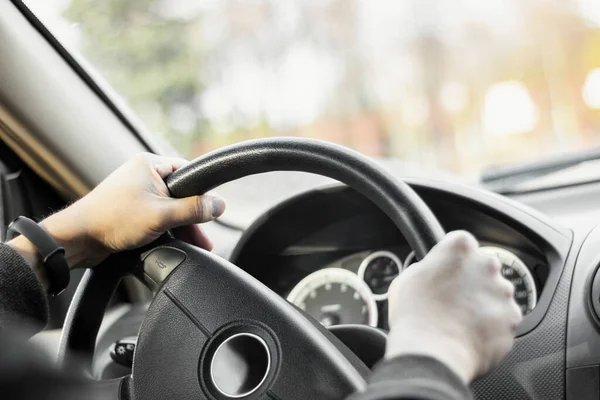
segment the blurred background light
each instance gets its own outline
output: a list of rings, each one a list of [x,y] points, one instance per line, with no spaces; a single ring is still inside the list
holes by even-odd
[[[495,84],[488,88],[485,94],[485,101],[483,115],[483,119],[484,129],[486,133],[499,136],[512,135],[531,131],[536,127],[538,120],[537,110],[525,86],[521,83],[516,81],[509,81]]]
[[[590,71],[587,75],[583,89],[583,98],[587,106],[593,109],[600,109],[600,68]]]
[[[453,113],[459,113],[464,110],[468,105],[469,98],[468,89],[462,84],[455,82],[450,82],[443,85],[440,95],[440,99],[443,106],[448,112]]]

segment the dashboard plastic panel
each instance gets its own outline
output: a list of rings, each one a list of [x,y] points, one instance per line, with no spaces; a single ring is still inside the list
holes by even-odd
[[[330,240],[329,247],[351,247],[358,251],[367,249],[385,237],[380,245],[391,245],[403,242],[402,236],[376,207],[355,191],[344,186],[337,185],[304,193],[280,204],[263,215],[244,233],[232,255],[231,261],[260,279],[268,273],[267,265],[280,262],[276,256],[292,244],[301,242],[311,233],[324,226],[338,224],[339,228],[329,232],[325,230],[317,233],[318,241],[323,244]],[[571,243],[572,234],[569,229],[556,228],[545,217],[535,214],[522,205],[490,193],[458,185],[443,187],[438,182],[408,181],[414,190],[424,199],[446,230],[466,229],[483,241],[537,255],[548,264],[549,273],[535,309],[525,317],[517,332],[520,336],[530,331],[538,325],[546,313],[557,286]],[[351,218],[358,218],[365,223],[349,233],[350,224],[344,224]],[[327,253],[312,255],[311,262],[325,264]],[[373,237],[370,232],[382,231],[381,237]],[[354,247],[365,241],[364,248]]]
[[[537,305],[533,312],[526,316],[519,330],[514,349],[495,372],[476,382],[473,386],[477,399],[559,399],[565,397],[565,351],[569,292],[576,254],[570,254],[574,238],[570,230],[558,226],[546,217],[504,197],[464,186],[428,181],[407,181],[427,203],[446,230],[468,229],[479,238],[514,249],[520,249],[530,253],[535,252],[549,264],[549,274]],[[281,252],[290,243],[285,239],[301,240],[305,234],[296,230],[300,221],[300,230],[326,223],[344,214],[340,209],[352,205],[347,214],[370,212],[368,204],[360,204],[359,195],[344,186],[335,185],[301,194],[273,208],[251,226],[242,237],[232,255],[232,262],[254,274],[266,265],[260,254]],[[391,242],[399,237],[390,232],[383,219],[379,219]],[[575,238],[574,249],[578,248],[584,238]],[[270,249],[256,248],[261,244],[269,243]],[[273,230],[278,227],[276,236]]]
[[[600,364],[600,327],[593,318],[589,304],[591,278],[600,263],[600,227],[596,227],[588,235],[579,252],[571,289],[571,296],[569,305],[568,326],[567,357],[566,364],[567,368],[575,368]]]

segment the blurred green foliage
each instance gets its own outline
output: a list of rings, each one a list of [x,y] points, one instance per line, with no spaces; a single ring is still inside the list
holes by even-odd
[[[154,113],[152,129],[159,129],[164,135],[170,131],[169,113],[173,104],[187,104],[194,109],[196,95],[203,89],[198,76],[202,64],[198,47],[194,20],[168,19],[152,10],[153,1],[141,0],[72,0],[64,15],[69,20],[79,22],[82,33],[82,52],[120,94],[126,96],[126,100],[135,110],[144,114],[150,110]],[[200,135],[200,124],[195,124],[191,131],[168,136],[177,149],[184,149]]]

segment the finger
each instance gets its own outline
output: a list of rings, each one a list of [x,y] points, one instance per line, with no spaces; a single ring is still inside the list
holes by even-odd
[[[511,304],[510,309],[511,309],[510,313],[511,317],[511,328],[513,332],[516,331],[517,328],[522,321],[523,317],[522,311],[518,304],[514,301],[512,301]]]
[[[501,271],[502,265],[499,258],[495,256],[480,253],[479,256],[481,259],[482,265],[484,265],[483,271],[488,274],[492,276],[501,275]]]
[[[151,161],[154,168],[161,178],[163,179],[184,165],[188,163],[188,161],[184,159],[180,158],[162,157],[157,157],[155,160]]]
[[[444,237],[443,241],[446,245],[454,250],[461,252],[465,252],[477,249],[479,245],[475,237],[470,233],[466,231],[460,230],[450,232]]]
[[[498,285],[499,293],[504,297],[508,299],[512,299],[514,296],[515,288],[513,284],[505,278],[500,275],[498,281],[499,281],[497,285]]]
[[[174,235],[181,240],[209,251],[213,250],[213,243],[200,226],[196,224],[192,225],[188,225],[175,228],[172,230]]]
[[[169,199],[167,207],[163,210],[165,213],[165,218],[169,218],[164,223],[166,229],[170,229],[175,227],[207,222],[219,217],[225,211],[225,202],[221,199],[217,197],[209,195],[204,195],[200,196],[193,196],[177,199]]]
[[[446,234],[442,240],[435,246],[430,253],[433,255],[439,254],[445,257],[448,252],[452,255],[462,256],[467,254],[472,251],[476,250],[479,246],[477,241],[473,235],[465,231],[453,231]]]
[[[153,167],[160,177],[162,179],[166,178],[169,175],[173,172],[174,172],[175,168],[172,164],[166,163],[161,163],[157,164],[154,164]]]
[[[151,153],[138,153],[131,161],[149,165],[155,170],[162,179],[169,175],[176,170],[180,168],[184,165],[188,163],[188,161],[182,158],[178,157],[173,157],[161,156]]]

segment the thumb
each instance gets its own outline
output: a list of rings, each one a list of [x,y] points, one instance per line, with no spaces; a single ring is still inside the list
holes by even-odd
[[[169,220],[166,229],[170,229],[175,227],[200,223],[207,222],[215,219],[222,215],[225,209],[225,202],[220,198],[209,195],[203,195],[201,196],[194,196],[178,199],[171,199],[168,206]]]

